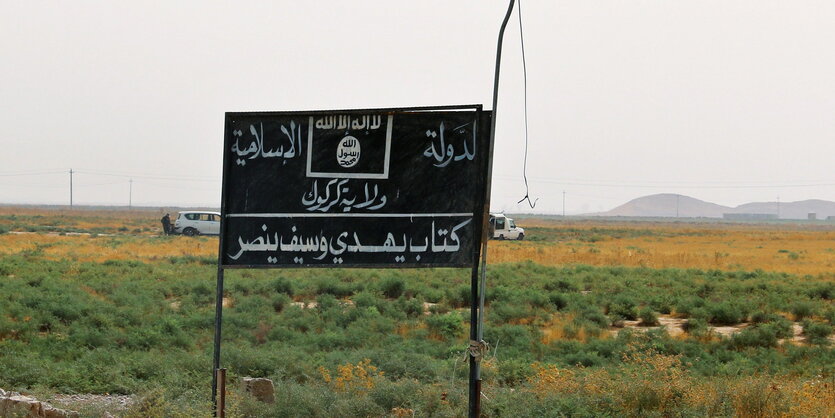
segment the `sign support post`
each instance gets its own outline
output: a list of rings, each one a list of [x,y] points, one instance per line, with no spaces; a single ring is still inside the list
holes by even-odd
[[[217,405],[218,374],[220,367],[220,356],[221,336],[223,291],[224,281],[224,271],[219,263],[217,274],[217,285],[215,323],[213,362],[212,385],[212,398],[213,417],[218,415]]]
[[[478,347],[473,344],[481,341],[479,335],[479,329],[481,326],[481,316],[479,306],[479,266],[477,264],[472,267],[471,286],[471,293],[470,297],[471,301],[470,326],[470,342],[467,351],[469,358],[469,381],[468,404],[469,417],[478,417],[480,414],[480,395],[481,391],[480,364],[481,358],[477,358],[472,351]]]
[[[469,418],[478,418],[481,414],[481,386],[480,363],[484,350],[483,334],[484,320],[484,304],[486,281],[487,255],[487,243],[489,239],[489,214],[491,191],[493,152],[495,140],[500,67],[504,33],[516,0],[510,0],[506,14],[500,28],[497,47],[493,93],[491,126],[489,134],[488,156],[484,189],[484,201],[481,231],[481,276],[479,281],[478,272],[478,265],[473,267],[473,275],[471,281],[471,324],[469,356],[470,370],[469,395]]]
[[[216,286],[215,332],[214,337],[212,381],[212,392],[211,396],[213,417],[218,417],[217,398],[218,376],[220,367],[221,353],[221,344],[222,334],[221,330],[223,305],[224,285],[224,272],[223,253],[225,245],[225,239],[227,228],[227,221],[221,217],[220,222]],[[221,194],[221,213],[225,213],[227,206],[227,191],[224,185]],[[226,161],[226,152],[224,152],[224,163],[222,167],[222,185],[226,184],[228,173]],[[226,141],[226,132],[229,128],[227,121],[224,130],[224,145]],[[225,410],[220,413],[224,414]]]

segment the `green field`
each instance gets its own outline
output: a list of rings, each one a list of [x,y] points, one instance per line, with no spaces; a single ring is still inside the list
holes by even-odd
[[[774,272],[574,265],[550,266],[521,261],[490,265],[487,285],[485,338],[492,348],[483,362],[484,414],[494,416],[829,416],[835,412],[835,352],[831,347],[835,312],[833,275],[796,275]],[[312,269],[308,270],[229,270],[226,274],[222,364],[230,370],[230,416],[466,416],[469,270],[443,269],[404,270]],[[0,388],[34,394],[45,400],[58,393],[131,394],[136,401],[127,408],[110,412],[122,416],[206,416],[209,412],[216,259],[206,255],[186,255],[87,261],[85,254],[69,252],[57,260],[44,245],[0,255]],[[263,405],[241,394],[234,382],[242,376],[269,377],[276,382],[276,404]],[[92,240],[104,247],[127,243],[134,247],[197,243],[206,238],[127,236],[123,238],[73,237],[81,242]],[[635,232],[602,228],[594,232],[605,240],[617,239],[613,234],[633,236]],[[89,416],[101,416],[101,405],[69,405]],[[537,227],[543,236],[569,236],[557,225]],[[656,325],[674,320],[681,324],[679,333]],[[29,234],[31,241],[49,241],[46,234]]]

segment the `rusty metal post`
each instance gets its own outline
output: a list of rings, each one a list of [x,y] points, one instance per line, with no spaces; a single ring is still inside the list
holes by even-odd
[[[214,372],[212,376],[212,402],[213,416],[217,417],[217,404],[218,372],[220,368],[221,330],[222,320],[222,311],[224,271],[219,263],[217,275],[216,305],[215,326],[214,344],[213,363],[213,368]]]
[[[225,418],[225,410],[226,388],[226,368],[222,368],[217,370],[219,383],[219,395],[218,416],[221,418]]]

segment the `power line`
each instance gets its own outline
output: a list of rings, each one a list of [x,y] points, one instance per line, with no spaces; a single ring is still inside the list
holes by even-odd
[[[518,7],[518,14],[520,33],[520,37],[523,71],[523,82],[524,86],[523,91],[524,103],[525,147],[523,169],[523,176],[525,187],[525,196],[517,202],[517,204],[527,200],[527,201],[531,208],[535,207],[538,198],[531,202],[529,194],[529,186],[526,173],[528,149],[528,126],[527,91],[527,74],[525,52],[522,19],[521,0],[519,0]]]
[[[121,177],[129,179],[132,178],[140,178],[156,180],[166,180],[188,182],[215,182],[219,184],[220,180],[216,178],[202,177],[178,176],[168,176],[148,174],[142,174],[98,171],[82,169],[75,172],[83,174],[116,177]]]
[[[638,188],[676,188],[699,189],[733,189],[756,188],[784,188],[807,187],[828,187],[835,186],[835,182],[809,182],[790,184],[792,183],[746,184],[743,183],[732,185],[680,182],[668,182],[664,184],[659,184],[663,182],[619,182],[572,180],[568,180],[548,178],[532,178],[531,182],[549,183],[563,185],[597,187]],[[505,176],[495,176],[499,179],[510,180],[515,180],[519,177]]]
[[[124,184],[128,182],[123,181],[119,181],[117,182],[111,182],[99,183],[79,184],[75,184],[75,187],[89,187],[102,186],[111,185]]]
[[[62,174],[66,173],[66,170],[51,170],[49,171],[42,171],[16,172],[12,172],[0,173],[0,177],[9,177],[30,176],[50,175],[57,174]]]
[[[33,170],[0,172],[0,177],[18,177],[35,176],[59,174],[65,174],[70,170],[75,174],[80,174],[96,176],[122,177],[127,179],[136,178],[140,178],[156,180],[164,180],[186,182],[214,182],[219,184],[220,180],[214,177],[202,176],[194,176],[164,175],[139,173],[134,173],[88,169],[80,169]]]
[[[62,185],[52,184],[40,184],[24,183],[20,183],[8,184],[0,183],[0,187],[15,187],[32,188],[36,188],[53,189],[60,188],[62,189],[67,186],[60,184]]]
[[[141,184],[154,187],[178,190],[199,191],[220,191],[220,188],[193,187],[184,187],[172,185],[155,183],[151,182],[142,182]],[[138,184],[140,182],[134,182]]]

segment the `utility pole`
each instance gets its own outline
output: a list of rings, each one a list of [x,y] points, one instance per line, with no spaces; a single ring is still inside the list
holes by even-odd
[[[70,206],[72,209],[73,205],[73,170],[71,169],[69,170],[70,178]]]
[[[676,218],[680,217],[679,216],[679,206],[680,196],[678,193],[676,196]]]
[[[565,209],[565,203],[566,193],[567,192],[563,191],[563,203],[562,201],[563,207],[562,214],[565,219],[566,214]]]
[[[132,208],[132,184],[133,180],[131,178],[129,181],[129,209]]]
[[[780,198],[781,197],[777,196],[777,218],[779,221],[780,217]]]

